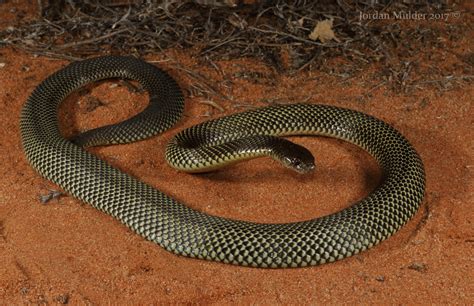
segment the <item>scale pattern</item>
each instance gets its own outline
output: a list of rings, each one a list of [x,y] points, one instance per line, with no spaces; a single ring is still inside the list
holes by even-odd
[[[211,216],[187,207],[156,189],[118,170],[86,151],[76,143],[87,145],[129,142],[145,138],[165,130],[181,118],[184,103],[180,88],[167,74],[154,66],[132,57],[106,56],[74,63],[51,75],[36,88],[27,101],[21,115],[20,124],[22,143],[27,159],[41,175],[60,186],[73,196],[111,215],[142,236],[177,254],[197,258],[253,267],[299,267],[332,262],[358,253],[377,244],[395,233],[415,214],[424,195],[425,175],[421,159],[406,139],[396,130],[382,121],[360,112],[331,106],[304,104],[269,107],[212,120],[183,131],[176,136],[167,148],[167,156],[173,163],[192,168],[194,164],[213,165],[215,161],[236,158],[238,154],[250,154],[247,149],[237,153],[229,151],[236,139],[259,135],[273,136],[299,134],[321,135],[339,138],[361,146],[374,156],[384,170],[384,180],[368,197],[337,213],[307,221],[282,224],[268,224],[254,223]],[[123,78],[137,80],[149,93],[150,105],[143,113],[116,126],[110,126],[90,135],[86,133],[73,143],[60,135],[57,117],[57,107],[69,93],[85,84],[105,78]],[[191,162],[182,160],[191,151],[203,158]]]

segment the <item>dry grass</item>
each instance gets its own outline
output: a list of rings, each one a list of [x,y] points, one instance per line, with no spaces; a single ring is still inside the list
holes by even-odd
[[[0,33],[0,45],[10,45],[37,54],[74,60],[100,54],[119,53],[139,56],[175,47],[199,50],[197,55],[209,59],[248,57],[257,57],[281,73],[291,73],[303,70],[318,69],[344,79],[351,78],[371,64],[377,65],[374,88],[385,84],[394,90],[407,93],[420,88],[434,86],[440,90],[446,90],[472,81],[472,54],[462,54],[452,53],[455,60],[446,67],[442,65],[444,54],[465,35],[473,30],[469,15],[455,4],[448,4],[444,1],[426,1],[430,4],[417,4],[425,1],[283,1],[258,1],[253,5],[241,5],[234,8],[206,6],[184,1],[170,2],[165,6],[162,1],[144,1],[140,4],[111,6],[90,3],[73,6],[69,0],[59,9],[45,9],[44,16],[30,23],[13,25]],[[432,21],[361,19],[361,14],[405,12],[414,11],[425,14],[439,13],[447,15],[452,19]],[[323,42],[308,38],[316,25],[322,20],[332,20],[335,39]],[[461,18],[451,23],[454,14],[460,14]]]

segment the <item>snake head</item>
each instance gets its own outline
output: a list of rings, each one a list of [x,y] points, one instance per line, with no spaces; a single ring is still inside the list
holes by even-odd
[[[307,173],[315,169],[315,164],[314,157],[309,150],[302,146],[289,141],[285,139],[281,139],[281,143],[278,147],[278,154],[276,154],[277,158],[284,166],[302,174]]]

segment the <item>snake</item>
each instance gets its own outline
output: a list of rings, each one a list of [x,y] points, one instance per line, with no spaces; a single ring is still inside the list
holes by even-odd
[[[169,129],[182,118],[184,110],[183,93],[175,80],[165,71],[146,61],[130,56],[107,55],[73,62],[49,76],[33,90],[23,107],[20,117],[21,142],[27,161],[42,176],[60,187],[70,195],[114,217],[133,231],[169,251],[182,256],[243,266],[266,268],[284,268],[312,266],[332,262],[357,254],[378,244],[394,234],[414,216],[422,202],[425,191],[425,172],[421,158],[414,148],[402,134],[386,122],[359,111],[329,105],[305,103],[266,106],[210,120],[178,132],[164,149],[168,163],[179,170],[193,172],[207,172],[232,163],[259,157],[273,158],[292,170],[304,173],[315,168],[311,152],[281,136],[308,135],[336,138],[352,143],[366,150],[377,162],[383,173],[380,184],[364,198],[332,214],[291,223],[259,223],[216,216],[191,208],[166,194],[109,164],[87,150],[88,146],[126,143],[147,138]],[[149,104],[142,112],[122,122],[97,128],[70,138],[63,137],[59,128],[58,107],[71,92],[90,83],[105,79],[124,79],[137,81],[148,94]]]

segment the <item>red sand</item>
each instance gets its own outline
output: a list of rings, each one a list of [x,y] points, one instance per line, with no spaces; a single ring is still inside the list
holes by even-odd
[[[67,63],[7,49],[0,49],[0,61],[6,65],[0,69],[0,121],[2,125],[0,137],[0,161],[4,169],[0,184],[0,300],[7,304],[55,302],[88,303],[144,303],[157,302],[202,303],[320,303],[463,304],[473,304],[473,251],[474,233],[472,223],[474,148],[472,133],[474,88],[470,86],[443,93],[430,89],[423,89],[411,95],[396,95],[382,87],[374,90],[368,99],[359,98],[368,90],[361,86],[363,79],[371,77],[370,71],[343,84],[323,74],[276,77],[276,85],[255,84],[232,76],[239,71],[246,70],[270,73],[269,69],[253,61],[239,60],[217,63],[235,84],[227,94],[240,103],[262,105],[262,99],[278,99],[338,105],[366,112],[389,122],[402,132],[418,150],[425,164],[427,176],[426,196],[421,208],[413,220],[397,234],[377,247],[351,258],[318,267],[283,270],[252,269],[178,257],[133,233],[114,219],[68,196],[42,205],[38,196],[58,187],[41,178],[27,163],[20,145],[18,119],[21,108],[31,91],[48,75]],[[152,185],[192,207],[210,214],[260,222],[282,222],[303,220],[334,212],[365,196],[377,185],[380,175],[377,166],[368,154],[354,146],[340,141],[322,138],[292,138],[310,149],[317,158],[317,170],[309,175],[297,175],[269,159],[252,160],[211,174],[191,175],[176,172],[164,162],[164,146],[177,131],[204,120],[203,115],[212,109],[216,118],[220,112],[200,102],[201,98],[188,98],[185,117],[177,126],[160,136],[132,144],[90,149],[110,163]],[[90,88],[91,93],[71,95],[61,108],[60,116],[66,134],[121,120],[141,110],[146,104],[146,95],[131,94],[123,85],[110,90],[111,81]],[[184,52],[171,51],[166,53],[184,66],[200,71],[218,84],[222,78],[213,68],[201,66]],[[192,83],[177,70],[169,70],[165,62],[159,65],[171,72],[183,88],[189,88]],[[470,53],[471,36],[460,42],[457,52]],[[238,111],[231,102],[219,102],[230,113]],[[105,104],[94,109],[94,96]]]

